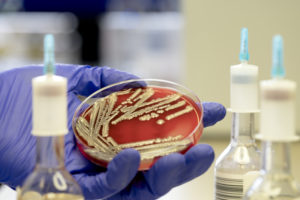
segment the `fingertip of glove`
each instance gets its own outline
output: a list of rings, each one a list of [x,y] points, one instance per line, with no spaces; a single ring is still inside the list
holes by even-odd
[[[171,174],[175,175],[178,170],[183,168],[185,164],[185,160],[184,155],[177,153],[172,153],[172,154],[165,156],[161,158],[150,168],[150,173],[148,174],[162,174],[160,175],[167,174]]]
[[[105,66],[106,67],[101,67],[102,73],[102,85],[108,85],[122,81],[133,79],[137,79],[139,78],[135,75],[129,73]]]
[[[215,102],[204,102],[202,103],[204,115],[203,117],[203,121],[204,127],[211,126],[213,125],[224,118],[226,114],[226,110],[224,106],[222,104]]]
[[[172,154],[165,156],[161,158],[157,161],[157,165],[166,165],[168,166],[173,165],[173,166],[177,164],[175,163],[179,163],[183,161],[183,159],[184,159],[182,154],[176,153],[172,153]]]
[[[119,153],[116,157],[116,160],[121,162],[134,163],[139,164],[140,162],[140,154],[137,150],[130,148],[126,149],[125,149]]]
[[[116,190],[124,187],[129,184],[129,182],[133,179],[137,172],[140,164],[140,156],[139,152],[133,149],[125,149],[115,156],[115,158],[109,163],[108,167],[107,176],[107,180],[111,188],[116,189]]]
[[[144,174],[145,177],[151,189],[152,194],[153,194],[158,197],[164,195],[174,187],[178,181],[178,179],[181,179],[181,173],[185,168],[185,160],[184,155],[177,153],[172,153],[172,154],[165,156],[161,158],[152,166],[148,172]]]
[[[211,163],[213,162],[215,155],[213,148],[210,145],[206,144],[198,144],[192,148],[185,154],[186,158],[186,161],[189,162],[197,161],[202,160],[210,164]]]

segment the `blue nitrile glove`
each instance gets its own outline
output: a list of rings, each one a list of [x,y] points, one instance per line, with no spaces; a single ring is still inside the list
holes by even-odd
[[[171,188],[184,183],[200,175],[206,171],[211,164],[214,158],[214,153],[212,148],[207,145],[197,145],[189,150],[185,155],[177,154],[172,154],[159,159],[150,170],[143,172],[137,172],[140,161],[140,157],[138,152],[132,149],[125,150],[118,154],[109,164],[107,169],[94,165],[83,157],[77,148],[71,125],[72,118],[75,111],[80,102],[76,95],[82,95],[87,96],[100,88],[113,83],[128,79],[135,78],[135,76],[106,67],[99,68],[99,67],[64,65],[57,65],[57,74],[68,78],[68,124],[70,132],[65,137],[65,161],[66,167],[77,181],[81,187],[87,199],[92,199],[101,198],[113,195],[110,199],[154,199],[167,193]],[[35,163],[35,138],[31,134],[32,125],[31,112],[32,107],[31,78],[42,75],[42,67],[34,67],[25,67],[8,71],[0,74],[0,172],[0,182],[5,183],[14,188],[22,184],[26,177],[33,171]],[[223,118],[225,115],[225,110],[222,105],[215,103],[204,103],[204,126],[212,125]]]

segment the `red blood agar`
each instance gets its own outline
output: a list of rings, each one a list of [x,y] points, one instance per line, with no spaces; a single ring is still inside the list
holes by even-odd
[[[99,100],[97,105],[94,103],[82,112],[77,120],[77,122],[79,118],[86,123],[76,123],[75,134],[79,141],[78,146],[80,150],[85,157],[93,162],[102,166],[106,166],[109,161],[108,157],[113,156],[123,149],[128,148],[134,148],[140,151],[142,159],[139,170],[144,170],[149,169],[158,158],[172,152],[179,152],[184,153],[192,146],[196,144],[200,138],[203,129],[202,118],[202,107],[199,107],[191,98],[172,89],[149,86],[147,87],[125,89],[111,94]],[[90,153],[85,149],[90,149],[96,149],[102,153],[100,156],[94,153]],[[86,129],[79,128],[83,125]],[[109,155],[108,156],[100,157],[105,154]],[[94,143],[97,139],[97,144]]]

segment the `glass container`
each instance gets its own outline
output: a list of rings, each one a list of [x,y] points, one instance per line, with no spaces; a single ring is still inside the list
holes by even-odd
[[[260,164],[260,154],[254,139],[254,113],[237,113],[233,112],[232,128],[231,139],[230,143],[227,148],[223,151],[216,161],[215,169],[215,190],[214,199],[217,200],[233,200],[231,199],[242,200],[243,196],[251,184],[259,174]]]
[[[291,173],[290,164],[290,142],[281,142],[263,141],[262,169],[259,178],[255,180],[255,181],[245,196],[243,200],[300,200],[300,186]]]
[[[47,137],[37,137],[36,146],[36,150],[37,154],[36,159],[36,165],[34,170],[26,179],[21,188],[17,187],[17,200],[84,200],[81,189],[69,172],[65,169],[64,160],[64,136],[51,136]]]
[[[191,147],[197,143],[203,131],[203,125],[202,121],[203,111],[199,98],[190,90],[178,84],[169,81],[150,79],[136,79],[121,82],[105,87],[97,91],[88,97],[84,97],[82,102],[75,112],[72,123],[78,146],[83,155],[90,160],[98,165],[105,166],[112,160],[114,156],[122,150],[128,148],[133,148],[139,151],[141,155],[141,161],[140,170],[148,170],[158,158],[176,152],[184,153]]]

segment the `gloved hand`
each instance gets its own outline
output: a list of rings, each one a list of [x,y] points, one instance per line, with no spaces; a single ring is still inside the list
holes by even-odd
[[[113,195],[110,199],[154,199],[165,194],[171,189],[176,186],[184,183],[200,175],[206,171],[211,164],[214,158],[214,153],[212,148],[208,145],[197,145],[189,150],[185,155],[177,154],[172,154],[159,159],[150,170],[143,172],[137,172],[140,161],[140,157],[138,152],[132,149],[127,149],[118,154],[109,164],[107,169],[94,165],[83,157],[77,148],[71,125],[72,117],[76,109],[80,102],[76,95],[82,95],[87,96],[102,87],[123,80],[135,78],[135,76],[106,67],[101,68],[97,67],[66,65],[57,65],[57,74],[68,78],[68,124],[70,132],[65,137],[65,163],[67,168],[82,188],[86,199],[92,199],[101,198]],[[32,107],[31,79],[42,74],[42,67],[34,66],[36,67],[25,67],[11,70],[0,74],[0,150],[0,182],[7,184],[13,188],[22,184],[28,175],[33,171],[35,164],[35,138],[31,134],[32,125],[31,112]],[[225,110],[222,105],[215,103],[204,103],[204,126],[210,126],[222,119],[225,115]]]

